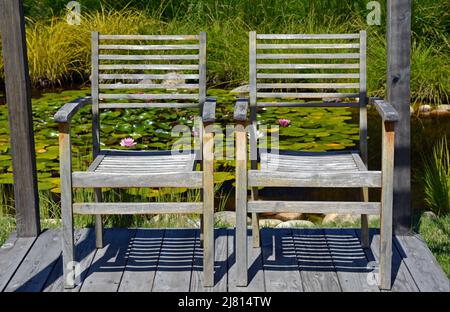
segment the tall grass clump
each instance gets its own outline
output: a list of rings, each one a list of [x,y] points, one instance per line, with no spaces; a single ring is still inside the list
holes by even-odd
[[[450,155],[446,137],[445,137],[437,143],[433,148],[432,154],[429,157],[423,156],[424,163],[424,184],[425,202],[429,209],[439,216],[443,216],[450,213]]]

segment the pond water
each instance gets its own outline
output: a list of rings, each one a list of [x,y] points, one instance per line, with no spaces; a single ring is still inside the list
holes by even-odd
[[[257,111],[262,124],[277,125],[280,118],[291,120],[289,126],[279,128],[280,148],[307,151],[317,151],[351,149],[358,148],[358,119],[357,110],[344,108],[282,108],[276,109],[268,108]],[[194,122],[192,117],[196,114],[195,110],[140,109],[104,110],[101,116],[101,138],[103,147],[120,149],[120,139],[131,136],[137,142],[136,149],[170,149],[179,138],[171,136],[171,131],[175,125],[193,126]],[[64,103],[89,94],[89,88],[49,93],[41,93],[33,98],[33,111],[39,190],[49,192],[58,198],[59,192],[58,133],[56,124],[53,120],[53,115]],[[412,129],[412,145],[413,205],[416,210],[423,206],[420,177],[421,173],[421,155],[430,150],[435,141],[445,135],[450,135],[450,117],[436,117],[421,119],[413,116],[411,125]],[[74,170],[84,170],[91,162],[91,138],[90,107],[85,107],[73,120],[73,138]],[[5,198],[11,197],[12,172],[10,151],[7,109],[5,104],[0,103],[0,191],[9,193],[1,196],[5,205]],[[369,108],[369,169],[380,169],[381,122],[375,110]],[[218,99],[217,119],[222,128],[232,124],[233,109],[235,98],[228,90],[212,89],[208,93]],[[225,182],[224,187],[231,188],[233,178],[233,161],[217,161],[215,170],[225,172],[216,174],[216,182]],[[261,142],[268,138],[268,133],[264,133]],[[224,153],[223,149],[218,148],[216,153]],[[224,137],[219,135],[218,140]]]

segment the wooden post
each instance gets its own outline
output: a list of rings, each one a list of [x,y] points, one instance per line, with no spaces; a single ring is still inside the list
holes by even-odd
[[[12,153],[12,164],[14,176],[14,189],[17,233],[19,237],[37,236],[40,232],[39,206],[37,180],[31,101],[31,88],[28,70],[24,17],[22,0],[0,0],[0,26],[2,42],[6,91],[6,95],[8,106],[11,147]]]
[[[410,65],[411,43],[411,0],[388,0],[387,5],[387,10],[388,14],[387,21],[387,100],[396,109],[399,114],[400,118],[396,128],[395,154],[394,173],[394,197],[393,201],[394,205],[393,213],[395,233],[400,235],[410,233],[411,225],[411,163],[410,140]]]

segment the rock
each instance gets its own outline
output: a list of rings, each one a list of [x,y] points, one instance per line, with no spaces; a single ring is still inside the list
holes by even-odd
[[[301,219],[303,214],[301,213],[278,213],[272,218],[277,219],[283,221],[297,220]]]
[[[261,219],[260,218],[259,223],[260,228],[266,228],[268,227],[273,228],[278,226],[278,225],[283,222],[277,219]]]
[[[262,213],[261,212],[260,217],[271,217],[277,214],[273,212],[264,212],[266,213]]]
[[[235,227],[236,225],[236,213],[233,211],[221,211],[214,214],[215,223],[219,223],[220,226],[231,227]],[[251,218],[247,217],[247,224],[251,224]]]
[[[188,218],[187,216],[183,215],[182,215],[159,214],[152,217],[152,221],[154,222],[161,227],[168,227],[189,228],[199,228],[199,224],[198,224],[194,221]]]
[[[450,104],[442,104],[438,106],[437,109],[442,109],[450,111]]]
[[[142,79],[144,80],[140,80],[139,83],[140,84],[153,84],[153,81],[150,79]]]
[[[437,215],[434,212],[430,211],[425,211],[422,215],[422,217],[427,218],[434,220],[437,219]]]
[[[316,226],[312,222],[305,220],[292,220],[290,221],[283,222],[277,225],[276,228],[308,228]]]
[[[246,96],[249,92],[249,85],[242,85],[230,91],[230,94],[235,94],[241,96]]]
[[[433,116],[450,116],[450,111],[446,109],[441,108],[437,108],[436,110],[431,111],[430,115]]]
[[[420,105],[418,111],[421,113],[426,113],[431,111],[431,106],[429,105]]]
[[[338,223],[354,223],[358,221],[360,217],[360,215],[340,214],[328,214],[323,218],[322,223],[322,224],[333,223],[333,222]]]
[[[413,107],[411,105],[410,107],[410,115],[412,116],[415,112]]]

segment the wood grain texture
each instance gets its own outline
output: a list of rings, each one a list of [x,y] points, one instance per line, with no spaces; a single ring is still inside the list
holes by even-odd
[[[375,107],[380,115],[383,121],[388,122],[394,122],[399,120],[399,116],[397,112],[392,105],[391,105],[387,102],[383,100],[375,100],[374,103],[375,103]]]
[[[164,213],[181,214],[195,214],[203,212],[203,208],[202,203],[188,202],[173,202],[159,203],[153,202],[145,203],[141,203],[129,202],[131,203],[119,202],[109,203],[103,202],[105,203],[76,203],[73,205],[74,213],[89,215],[122,215],[145,214],[159,214]]]
[[[25,21],[22,1],[16,1],[0,0],[0,28],[2,40],[2,49],[5,79],[6,96],[10,133],[11,152],[14,177],[14,199],[16,218],[16,229],[18,237],[30,237],[37,236],[40,232],[39,202],[36,167],[31,98],[31,85],[29,75],[25,30]]]
[[[269,39],[282,40],[280,39],[289,40],[298,39],[309,40],[332,39],[355,39],[359,38],[359,34],[258,34],[256,39]]]
[[[244,122],[248,120],[247,114],[248,110],[248,105],[249,103],[247,99],[238,99],[236,102],[234,112],[234,119],[235,121]]]
[[[165,40],[173,40],[177,41],[190,40],[198,40],[200,36],[196,35],[100,35],[99,39],[104,40]]]
[[[345,202],[339,201],[335,202],[331,201],[278,201],[256,200],[254,201],[248,201],[247,205],[249,212],[260,213],[270,212],[277,213],[299,212],[306,213],[320,213],[327,214],[331,213],[352,214],[371,214],[375,215],[380,213],[381,204],[376,202]]]
[[[86,105],[91,103],[91,97],[83,97],[68,103],[67,103],[57,111],[54,117],[55,122],[62,123],[70,122],[72,117],[83,107]]]

